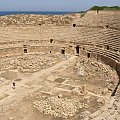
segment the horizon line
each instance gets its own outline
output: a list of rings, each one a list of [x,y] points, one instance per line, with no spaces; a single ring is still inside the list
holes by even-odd
[[[53,11],[49,10],[51,11],[47,10],[0,10],[0,12],[81,12],[79,11],[58,11],[60,10],[56,11]]]

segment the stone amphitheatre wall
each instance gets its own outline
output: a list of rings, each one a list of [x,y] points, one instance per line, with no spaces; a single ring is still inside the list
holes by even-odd
[[[10,48],[0,49],[0,57],[6,57],[15,56],[22,55],[23,54],[22,49],[23,48],[17,47],[15,48]]]
[[[118,86],[117,81],[118,77],[116,75],[109,66],[104,65],[91,60],[91,59],[102,62],[110,66],[115,69],[120,77],[120,30],[115,28],[100,27],[98,26],[94,27],[90,26],[87,21],[84,21],[85,26],[68,26],[60,26],[50,25],[31,26],[19,27],[14,26],[0,27],[0,66],[1,76],[5,77],[6,81],[8,81],[6,77],[10,74],[16,74],[20,72],[18,78],[22,78],[20,83],[16,81],[15,82],[20,85],[15,93],[21,101],[20,106],[23,105],[22,109],[32,108],[30,107],[34,97],[34,100],[46,100],[47,94],[51,96],[52,91],[54,95],[58,98],[52,101],[56,104],[55,109],[58,108],[58,99],[62,101],[62,97],[69,95],[69,96],[73,95],[76,97],[70,97],[70,99],[73,98],[77,99],[77,95],[84,104],[83,110],[91,110],[92,106],[88,107],[87,102],[90,104],[95,102],[98,107],[99,105],[99,110],[95,116],[104,112],[100,107],[105,103],[107,98],[110,104],[109,108],[107,110],[105,106],[105,111],[109,111],[111,117],[113,114],[113,110],[117,108],[119,113],[119,107],[114,108],[114,104],[112,100],[108,99],[108,92],[113,95]],[[38,71],[44,69],[42,72],[35,74],[20,74],[26,72],[32,73]],[[90,11],[90,16],[84,15],[85,19],[92,15],[93,18],[96,15]],[[9,92],[5,86],[5,89],[8,95],[12,95],[14,97],[11,90]],[[48,102],[47,107],[43,105],[43,108],[47,108],[52,103],[47,101]],[[17,105],[15,102],[15,106],[11,105],[15,112]],[[79,57],[75,60],[76,57],[72,57],[68,59],[71,55],[75,55]],[[9,106],[2,109],[8,112]],[[25,96],[20,91],[26,91]],[[62,61],[61,56],[66,61]],[[92,111],[97,111],[96,107]],[[87,91],[87,90],[90,90],[89,95]],[[78,20],[82,18],[77,17]],[[86,59],[85,57],[90,58],[90,59]],[[26,100],[29,99],[30,103]],[[84,115],[87,116],[88,112]],[[16,71],[10,71],[14,69]],[[31,94],[35,91],[35,94]],[[53,66],[53,70],[52,68],[48,69]],[[18,81],[19,79],[14,78]],[[24,113],[28,113],[26,112],[23,110]],[[103,98],[104,94],[106,96]],[[94,103],[92,107],[94,108]],[[52,65],[58,64],[55,66]],[[25,104],[28,103],[28,106]],[[26,94],[29,92],[30,94]],[[61,94],[57,94],[60,92]],[[31,97],[27,97],[30,95]],[[17,100],[15,97],[15,101]],[[7,83],[4,84],[7,85]],[[60,104],[61,107],[61,101]],[[14,113],[13,111],[13,117]]]
[[[94,59],[98,61],[102,61],[106,64],[110,65],[113,68],[119,73],[120,73],[120,35],[119,26],[116,27],[115,25],[119,25],[120,17],[120,12],[116,11],[88,11],[86,15],[85,16],[81,18],[77,17],[78,21],[75,23],[75,20],[74,22],[77,26],[71,26],[73,25],[64,28],[64,27],[57,26],[57,27],[52,26],[49,28],[46,27],[45,30],[41,28],[40,32],[36,30],[37,33],[35,37],[35,33],[29,32],[25,31],[25,33],[23,32],[20,33],[15,31],[19,37],[14,37],[14,33],[12,38],[10,35],[11,39],[11,40],[6,40],[9,39],[9,35],[7,39],[3,36],[2,37],[8,42],[1,41],[0,48],[0,57],[4,57],[16,55],[31,54],[35,54],[35,53],[39,54],[42,53],[49,54],[53,54],[57,53],[61,54],[82,55],[86,56],[89,58]],[[109,25],[113,26],[114,24],[114,29],[109,27],[104,27],[105,25]],[[14,39],[18,39],[20,38],[22,40],[14,40]],[[85,25],[84,27],[79,26],[80,25]],[[98,25],[102,26],[101,29]],[[31,37],[27,37],[30,35],[31,33]],[[23,38],[20,36],[24,36]],[[92,25],[93,27],[90,26]]]
[[[68,54],[74,55],[75,53],[74,48],[73,46],[69,46],[69,44],[61,41],[62,42],[56,41],[56,43],[51,43],[49,39],[49,41],[44,40],[46,41],[36,41],[38,42],[32,41],[28,41],[26,42],[22,41],[18,41],[14,42],[16,41],[6,42],[1,42],[2,49],[1,47],[0,52],[0,57],[16,56],[26,54],[38,54],[42,53],[47,54],[52,54],[57,53]],[[3,45],[5,45],[4,49],[3,46]],[[6,47],[7,46],[9,47]],[[17,47],[18,46],[20,47]],[[63,53],[62,52],[63,50]]]
[[[41,44],[39,46],[38,41],[36,45],[34,44],[35,45],[30,44],[32,45],[26,45],[26,44],[20,46],[22,47],[18,47],[4,48],[0,49],[0,57],[17,56],[25,54],[37,54],[35,53],[40,54],[40,53],[49,54],[57,54],[55,53],[61,54],[59,53],[63,54],[80,55],[80,56],[83,55],[89,58],[99,61],[103,61],[104,63],[109,65],[116,70],[120,72],[120,65],[119,61],[120,57],[120,54],[118,54],[115,52],[113,52],[109,50],[105,50],[102,48],[97,47],[97,48],[93,46],[88,46],[82,45],[79,43],[71,43],[74,44],[70,46],[69,43],[67,45],[65,41],[63,44],[63,42],[56,45],[57,44],[51,43],[48,44],[48,42],[44,41],[44,43],[46,42],[46,44]],[[94,51],[93,52],[90,48],[94,49]],[[41,43],[41,41],[39,42]],[[23,42],[21,43],[23,44]],[[17,47],[17,44],[16,45]],[[101,50],[103,51],[100,51]]]
[[[120,12],[116,10],[115,11],[105,10],[91,10],[86,12],[88,13],[86,14],[97,15],[95,14],[104,15],[111,15],[120,14]]]
[[[83,50],[81,50],[81,54],[96,60],[98,61],[102,61],[106,64],[110,65],[113,68],[120,74],[120,30],[119,32],[120,26],[120,11],[97,11],[93,10],[95,11],[88,11],[85,15],[85,16],[80,19],[73,22],[73,27],[84,27],[88,28],[89,27],[100,28],[104,31],[97,31],[100,33],[96,35],[96,32],[93,37],[92,35],[91,41],[94,44],[89,45],[85,44]],[[96,40],[96,42],[93,41]],[[96,39],[97,36],[97,41]],[[89,43],[89,40],[88,41]]]

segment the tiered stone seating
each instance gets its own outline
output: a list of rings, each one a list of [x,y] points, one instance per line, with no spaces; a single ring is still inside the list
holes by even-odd
[[[91,52],[105,56],[116,61],[117,62],[119,62],[120,58],[120,54],[117,53],[113,51],[107,50],[97,47],[91,46],[87,46],[87,51],[90,52]]]
[[[103,32],[101,37],[99,37],[101,38],[96,41],[96,46],[100,46],[104,47],[105,46],[109,46],[111,50],[119,50],[120,46],[120,31],[116,30],[105,29]]]
[[[89,11],[84,17],[80,18],[77,25],[81,25],[79,27],[65,26],[46,25],[33,27],[34,26],[21,27],[17,27],[13,26],[9,27],[2,27],[0,30],[0,49],[8,48],[12,50],[12,49],[18,54],[17,50],[12,48],[19,47],[20,52],[19,53],[23,54],[24,47],[22,46],[26,45],[28,49],[28,52],[40,52],[44,52],[48,53],[49,52],[51,53],[60,52],[61,47],[62,48],[66,49],[68,54],[75,54],[76,46],[78,46],[81,48],[85,46],[86,47],[87,45],[87,49],[85,49],[86,52],[90,52],[107,57],[117,62],[119,62],[120,58],[120,34],[119,27],[117,27],[113,26],[119,24],[120,12],[115,12],[117,13],[102,11],[104,12],[101,11],[97,13],[96,11]],[[50,41],[52,38],[53,42],[51,43]],[[5,56],[6,54],[10,52],[5,52]],[[2,50],[1,54],[4,54]],[[107,25],[109,26],[107,28],[106,24]],[[13,56],[12,52],[11,53]]]

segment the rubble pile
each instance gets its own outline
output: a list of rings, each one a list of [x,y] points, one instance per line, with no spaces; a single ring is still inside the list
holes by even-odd
[[[55,58],[46,57],[36,56],[31,56],[27,57],[29,56],[25,57],[27,56],[18,58],[18,64],[19,70],[23,72],[28,71],[29,72],[33,72],[37,71],[41,69],[47,68],[55,64],[56,60]]]
[[[88,75],[90,79],[91,76],[94,77],[96,76],[101,77],[101,79],[107,81],[105,80],[109,81],[114,80],[114,81],[118,81],[118,77],[116,71],[112,68],[111,67],[100,62],[95,61],[84,57],[79,59],[78,59],[76,63],[75,68],[77,70],[77,74],[82,77],[86,77],[87,79]]]
[[[78,109],[82,108],[82,106],[80,102],[78,101],[65,98],[59,98],[58,96],[52,97],[54,96],[50,97],[49,97],[43,100],[37,101],[34,102],[34,107],[38,109],[41,113],[51,115],[55,116],[53,117],[66,118],[71,117],[75,115],[78,111]]]
[[[119,103],[120,99],[119,97],[120,97],[120,96],[115,96],[113,97],[112,97],[108,100],[106,100],[106,103],[103,107],[99,108],[101,109],[92,114],[91,114],[90,118],[91,116],[92,120],[119,120],[120,118],[120,101]]]
[[[26,15],[28,14],[24,15],[26,14],[19,14],[17,15],[1,16],[0,19],[0,26],[4,26],[17,25],[24,26],[29,25],[36,26],[45,24],[49,24],[62,25],[69,25],[75,16],[74,14],[64,15],[53,15],[55,16],[51,15],[36,15],[32,14]]]
[[[47,68],[55,64],[58,60],[58,58],[49,57],[36,55],[28,55],[26,56],[15,57],[9,58],[0,59],[0,70],[3,71],[3,70],[16,69],[20,70],[22,72],[33,72],[37,71],[41,69]]]

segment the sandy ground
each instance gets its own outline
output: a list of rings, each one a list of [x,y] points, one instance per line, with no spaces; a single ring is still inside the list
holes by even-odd
[[[12,79],[18,78],[15,76],[18,76],[22,78],[20,79],[16,79],[15,84],[16,82],[16,86],[14,90],[12,87],[12,80],[10,80],[0,86],[0,120],[64,120],[64,118],[59,118],[48,115],[45,115],[35,108],[33,103],[37,100],[42,100],[42,97],[59,96],[57,95],[62,94],[64,99],[76,100],[80,101],[84,105],[82,109],[80,109],[78,113],[74,116],[67,119],[65,120],[79,120],[84,118],[84,120],[89,120],[88,117],[86,118],[82,116],[88,116],[88,112],[84,113],[84,115],[82,115],[84,111],[90,111],[92,113],[96,112],[100,108],[104,109],[103,104],[104,106],[104,101],[109,101],[110,97],[109,97],[111,93],[109,93],[106,95],[99,94],[92,90],[96,86],[96,89],[103,85],[103,84],[98,78],[98,82],[93,80],[92,82],[96,85],[91,86],[91,83],[85,81],[86,84],[87,82],[88,90],[86,95],[86,92],[79,95],[77,94],[73,94],[73,92],[71,92],[85,82],[81,81],[76,80],[76,81],[73,79],[80,79],[73,73],[74,70],[73,65],[74,67],[78,58],[77,56],[71,56],[71,57],[67,59],[63,59],[61,62],[57,63],[51,67],[44,69],[41,70],[37,72],[31,73],[21,73],[16,70],[8,70],[10,71],[3,75],[5,75],[9,73],[7,77],[8,78],[14,78]],[[100,113],[93,114],[93,115],[94,120],[99,120],[99,116],[101,114],[102,114],[106,117],[101,111]],[[105,108],[106,109],[109,108],[109,103]],[[109,112],[105,115],[109,115],[110,112]],[[97,86],[96,84],[100,83]],[[88,80],[92,80],[91,78]],[[94,118],[94,117],[98,117],[98,118]],[[85,78],[85,76],[82,77]]]
[[[2,97],[2,94],[4,98],[0,100],[1,111],[0,120],[7,119],[11,117],[5,117],[5,118],[1,116],[4,116],[4,113],[7,109],[9,112],[13,112],[8,110],[12,103],[18,102],[20,101],[27,95],[34,92],[35,91],[39,90],[42,86],[38,84],[39,82],[43,80],[43,78],[48,76],[57,69],[65,65],[73,63],[73,62],[76,57],[74,56],[72,57],[67,60],[65,60],[47,69],[40,70],[39,72],[36,72],[31,75],[24,76],[22,79],[22,80],[16,82],[16,87],[14,90],[12,87],[12,82],[7,85],[6,84],[2,86],[1,87],[0,93]],[[31,86],[25,85],[28,84],[29,84],[30,82]],[[7,106],[7,108],[4,107]]]

